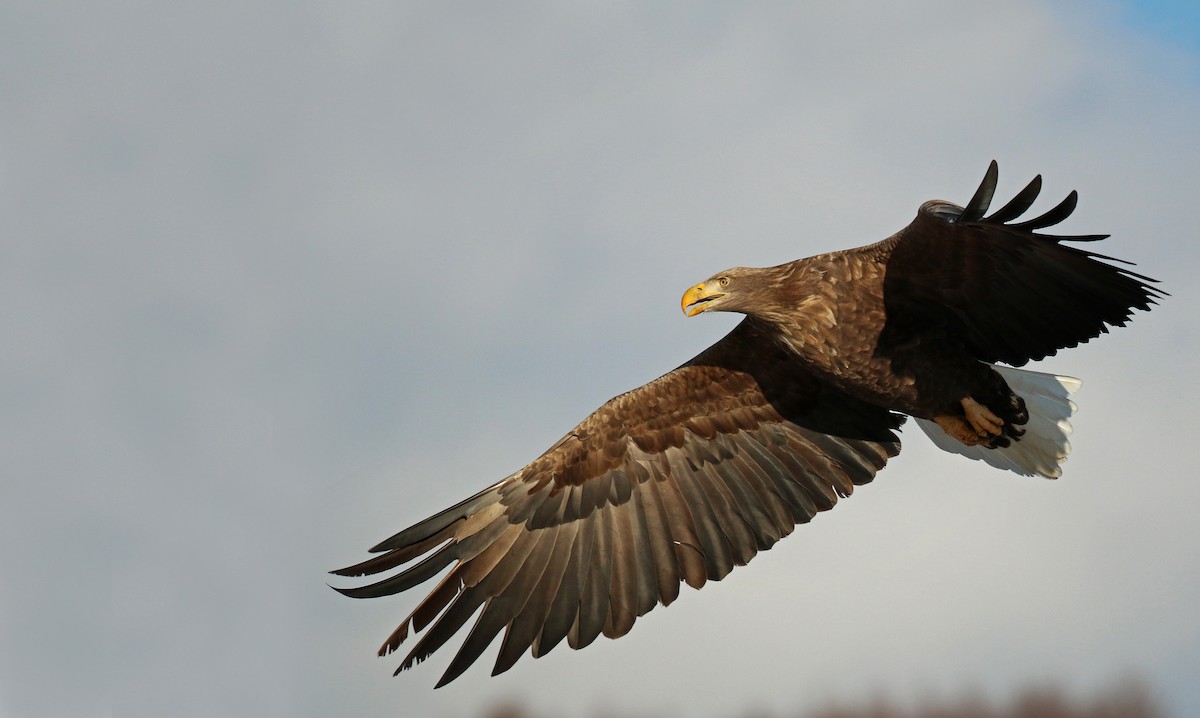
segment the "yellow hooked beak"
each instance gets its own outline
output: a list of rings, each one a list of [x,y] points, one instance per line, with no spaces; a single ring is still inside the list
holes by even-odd
[[[716,282],[707,281],[692,287],[685,292],[681,300],[681,307],[684,313],[690,317],[705,311],[709,307],[710,301],[726,296],[725,292],[720,291]]]

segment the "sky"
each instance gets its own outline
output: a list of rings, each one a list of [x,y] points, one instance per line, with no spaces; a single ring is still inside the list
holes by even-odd
[[[1081,694],[1131,675],[1144,680],[1175,716],[1200,715],[1200,527],[1194,461],[1200,255],[1192,213],[1200,174],[1200,33],[1195,12],[1178,3],[977,2],[648,3],[154,3],[7,3],[0,7],[0,447],[5,501],[0,506],[0,716],[477,716],[496,701],[518,702],[544,715],[737,716],[752,710],[787,712],[885,695],[903,701],[975,691],[994,696],[1049,682]],[[685,288],[729,265],[765,265],[878,240],[903,227],[927,198],[966,202],[994,157],[1005,198],[1043,173],[1045,209],[1075,188],[1081,203],[1067,230],[1113,234],[1098,250],[1134,261],[1173,295],[1126,327],[1037,367],[1083,378],[1071,458],[1060,481],[1029,480],[939,452],[911,426],[902,452],[873,483],[725,579],[644,616],[626,638],[522,660],[506,675],[488,678],[489,655],[451,686],[432,690],[452,650],[393,679],[399,657],[375,658],[375,649],[422,595],[354,602],[327,588],[328,570],[357,562],[374,543],[524,466],[603,401],[681,364],[733,327],[735,316],[682,317],[677,301]]]

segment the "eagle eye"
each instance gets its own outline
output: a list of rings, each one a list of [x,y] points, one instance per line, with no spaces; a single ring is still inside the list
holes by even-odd
[[[730,281],[728,277],[723,276],[718,279],[720,287],[726,287],[729,285]]]

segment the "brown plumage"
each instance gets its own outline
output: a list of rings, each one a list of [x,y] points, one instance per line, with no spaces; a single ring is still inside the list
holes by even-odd
[[[357,599],[395,594],[446,572],[439,583],[384,643],[380,656],[396,650],[412,631],[426,630],[396,672],[425,659],[479,614],[438,686],[457,678],[504,631],[493,674],[505,671],[526,651],[541,657],[565,639],[574,648],[628,633],[637,617],[678,597],[681,581],[698,588],[725,575],[864,484],[901,448],[894,431],[912,414],[942,447],[1022,473],[1055,477],[1068,448],[1062,427],[1073,406],[1066,398],[1075,380],[989,366],[993,361],[1019,366],[1096,337],[1162,297],[1147,278],[1101,260],[1110,258],[1065,245],[1064,241],[1096,241],[1104,236],[1053,236],[1035,232],[1064,220],[1074,209],[1076,194],[1038,218],[1015,224],[1040,191],[1040,176],[1001,209],[986,217],[997,175],[995,161],[965,209],[941,200],[925,203],[910,226],[880,243],[761,269],[731,268],[688,290],[682,304],[689,315],[711,310],[742,312],[747,318],[716,344],[674,371],[606,403],[528,466],[463,502],[402,531],[371,549],[378,556],[334,573],[345,577],[375,574],[418,561],[392,576],[363,587],[338,590]]]

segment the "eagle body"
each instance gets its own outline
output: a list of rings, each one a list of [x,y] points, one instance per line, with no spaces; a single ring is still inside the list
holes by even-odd
[[[398,571],[369,585],[337,590],[356,599],[392,595],[440,576],[438,583],[382,645],[380,656],[398,649],[411,632],[423,632],[396,672],[421,662],[462,630],[466,637],[437,685],[459,676],[503,633],[492,675],[508,670],[525,652],[541,657],[565,640],[573,649],[628,633],[638,616],[678,598],[681,582],[697,588],[728,573],[872,479],[901,448],[896,431],[910,415],[939,447],[1016,473],[1057,478],[1067,454],[1075,379],[1016,368],[1125,325],[1135,308],[1146,311],[1163,295],[1148,278],[1069,243],[1097,242],[1105,235],[1063,236],[1037,232],[1063,221],[1075,209],[1076,193],[1040,216],[1017,222],[1041,192],[1039,176],[1001,208],[987,215],[998,178],[995,161],[965,207],[938,200],[926,202],[908,227],[878,243],[765,268],[731,268],[689,288],[681,301],[687,315],[729,310],[746,316],[728,335],[677,369],[608,401],[522,470],[375,545],[372,558],[333,573],[351,577]]]
[[[985,399],[984,404],[1002,411],[1010,426],[1022,423],[1019,397],[1014,397],[1001,376],[973,355],[970,350],[940,325],[902,316],[889,322],[885,293],[888,262],[901,237],[897,236],[860,248],[819,255],[770,268],[734,268],[721,273],[735,291],[743,282],[758,285],[753,308],[744,310],[750,320],[764,325],[761,334],[771,336],[778,345],[795,356],[824,381],[857,398],[908,415],[929,419],[963,412],[959,402],[965,395]],[[918,382],[918,376],[938,377],[936,382]],[[893,329],[898,321],[904,330]]]

